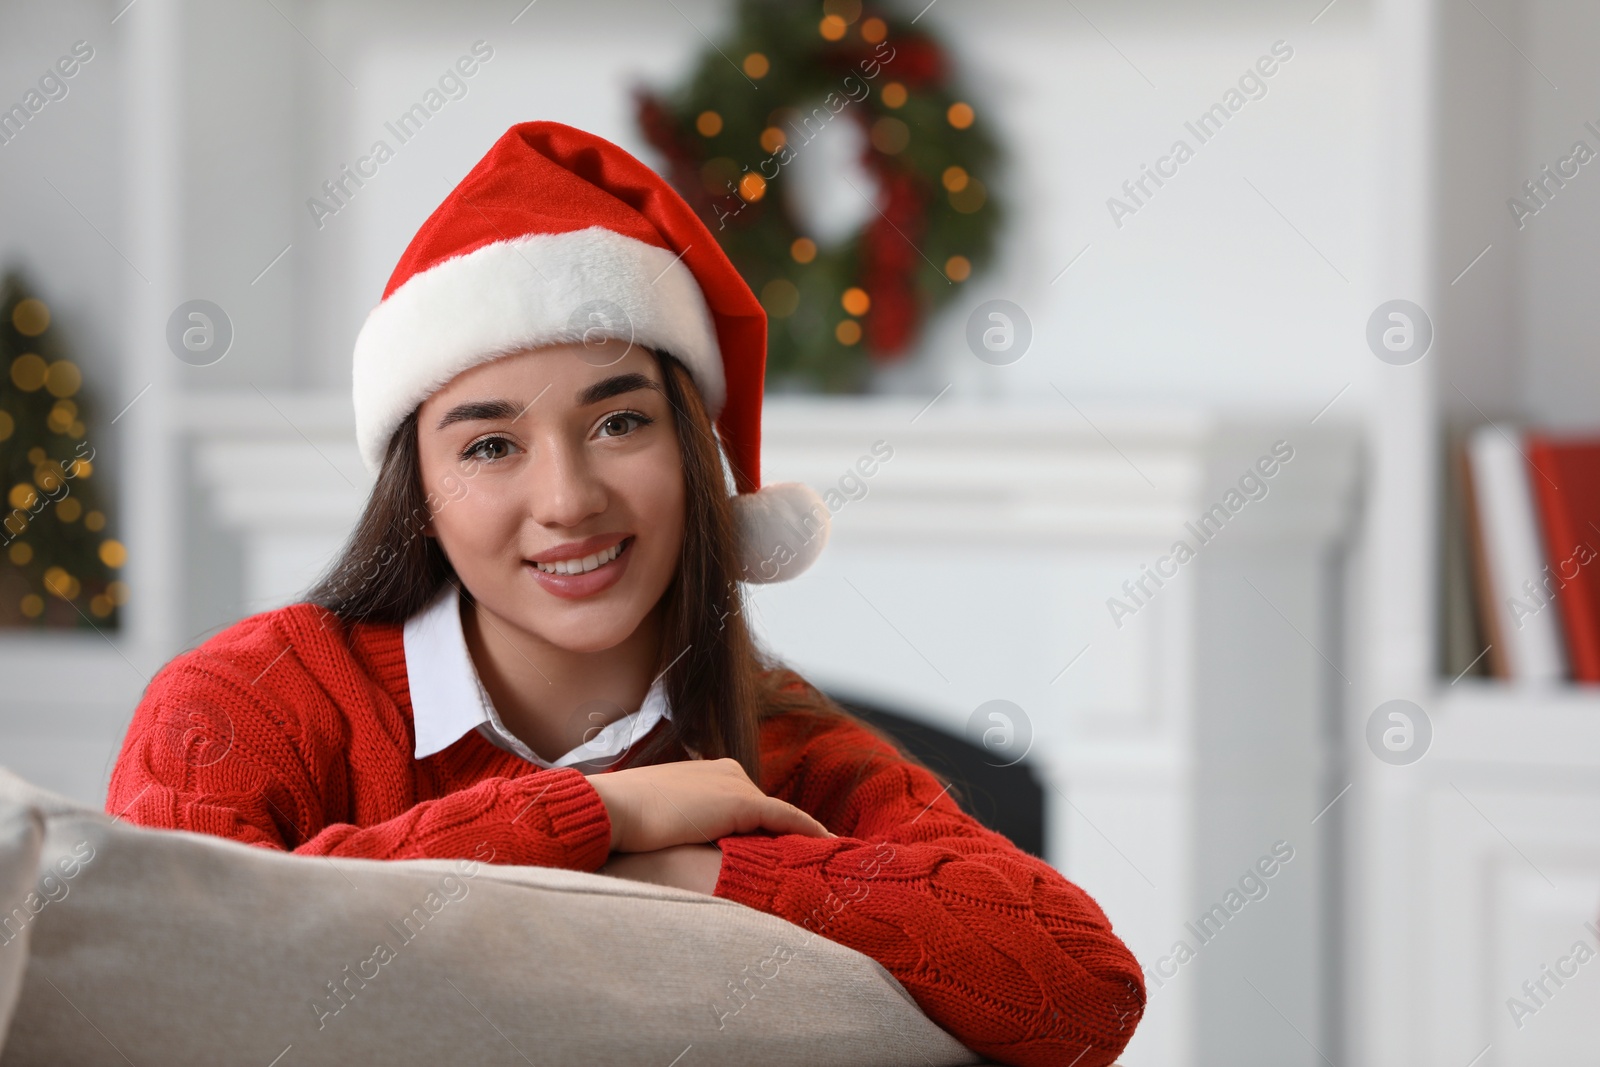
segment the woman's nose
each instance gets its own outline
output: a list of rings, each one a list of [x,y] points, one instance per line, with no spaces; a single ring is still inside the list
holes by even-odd
[[[547,445],[530,468],[530,514],[540,525],[571,527],[604,510],[607,498],[605,490],[580,448],[562,443]]]

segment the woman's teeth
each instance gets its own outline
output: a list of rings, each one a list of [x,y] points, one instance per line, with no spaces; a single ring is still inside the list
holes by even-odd
[[[555,575],[574,575],[589,572],[615,559],[622,550],[624,542],[620,542],[610,548],[582,558],[547,563],[535,561],[535,566],[544,573]]]

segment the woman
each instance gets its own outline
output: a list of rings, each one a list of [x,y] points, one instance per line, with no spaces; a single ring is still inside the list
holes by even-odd
[[[738,582],[787,579],[814,559],[826,538],[826,507],[800,485],[759,486],[759,417],[766,334],[764,313],[703,224],[663,180],[616,146],[573,128],[541,121],[513,127],[419,230],[356,341],[353,379],[358,442],[378,481],[348,546],[306,602],[244,620],[164,667],[138,707],[110,783],[107,810],[140,824],[205,832],[298,854],[388,859],[469,857],[488,844],[496,861],[599,872],[715,894],[803,925],[881,961],[931,1017],[979,1054],[1014,1064],[1109,1064],[1129,1039],[1145,1005],[1141,971],[1094,902],[1054,870],[962,812],[945,782],[798,678],[759,656],[741,615]]]

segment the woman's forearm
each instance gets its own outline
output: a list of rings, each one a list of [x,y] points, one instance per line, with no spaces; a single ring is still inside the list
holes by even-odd
[[[683,844],[651,852],[633,853],[613,853],[599,873],[632,880],[686,889],[712,895],[721,872],[722,853],[716,846],[708,844]]]

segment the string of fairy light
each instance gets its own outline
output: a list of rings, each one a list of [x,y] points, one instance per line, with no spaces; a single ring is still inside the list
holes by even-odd
[[[998,218],[988,188],[975,171],[988,172],[999,150],[978,128],[977,109],[951,84],[948,55],[926,27],[864,11],[860,0],[825,0],[807,16],[803,4],[742,0],[726,47],[709,48],[683,88],[663,94],[640,92],[640,122],[647,139],[668,158],[672,181],[699,211],[757,293],[774,327],[769,339],[769,372],[812,374],[824,388],[848,387],[860,378],[826,348],[866,345],[874,361],[889,362],[907,350],[922,320],[990,257]],[[843,87],[852,99],[831,109],[843,121],[861,124],[870,150],[863,160],[880,184],[880,198],[864,229],[845,245],[824,250],[783,211],[747,210],[766,201],[784,163],[812,139],[806,108]],[[804,307],[809,318],[805,327],[784,325]],[[834,311],[823,323],[813,321],[822,300]]]

